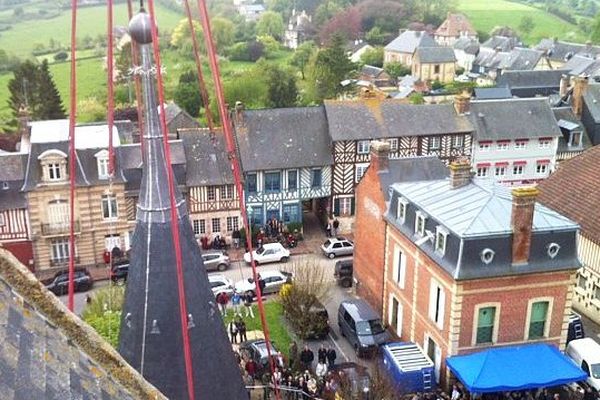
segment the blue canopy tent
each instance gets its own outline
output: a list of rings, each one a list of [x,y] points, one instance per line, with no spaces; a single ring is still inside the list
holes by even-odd
[[[532,344],[528,345],[494,348],[471,354],[451,357],[446,360],[447,365],[454,374],[465,386],[470,392],[485,393],[522,390],[556,386],[573,382],[585,380],[587,376],[584,372],[553,346],[546,344]]]

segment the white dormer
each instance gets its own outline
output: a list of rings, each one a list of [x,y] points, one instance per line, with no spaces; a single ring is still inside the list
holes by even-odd
[[[94,157],[96,158],[97,162],[98,179],[109,179],[109,152],[104,149],[95,154]]]
[[[38,157],[42,171],[42,180],[45,182],[58,182],[66,180],[68,178],[66,169],[67,161],[67,155],[62,151],[54,149],[50,149],[45,151],[41,154]]]

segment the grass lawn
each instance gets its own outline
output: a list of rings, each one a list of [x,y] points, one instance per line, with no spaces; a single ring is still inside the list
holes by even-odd
[[[482,31],[489,33],[495,26],[508,26],[518,30],[518,26],[523,16],[531,16],[534,22],[535,26],[533,30],[530,34],[522,36],[522,40],[529,45],[536,44],[541,39],[545,37],[557,37],[563,40],[581,42],[585,41],[586,37],[578,28],[578,27],[542,10],[522,4],[503,0],[458,0],[457,9],[465,14],[471,21],[476,29]]]

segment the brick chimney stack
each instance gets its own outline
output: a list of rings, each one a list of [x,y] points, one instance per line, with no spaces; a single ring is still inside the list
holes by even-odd
[[[567,93],[569,88],[570,82],[570,78],[567,74],[563,74],[560,79],[559,94],[562,97],[566,96]]]
[[[454,97],[454,107],[457,114],[462,115],[468,113],[470,109],[470,99],[471,99],[470,95],[466,92],[462,92]]]
[[[18,111],[18,133],[21,138],[20,143],[18,149],[21,153],[29,153],[31,146],[31,128],[29,125],[29,111],[26,105],[21,104],[21,105]]]
[[[536,198],[540,191],[534,187],[521,187],[512,190],[512,194],[513,198],[512,203],[511,228],[513,233],[512,248],[512,264],[526,264],[529,259],[531,244],[531,237]]]
[[[380,171],[387,171],[389,166],[389,159],[390,145],[388,142],[380,141],[372,141],[370,147],[370,157],[371,161],[370,168],[372,168],[379,172]]]
[[[452,189],[456,189],[468,185],[471,181],[472,174],[471,170],[471,166],[468,160],[464,159],[465,160],[458,160],[451,163],[449,168],[450,170],[450,184]]]
[[[573,97],[572,104],[573,110],[576,116],[580,118],[582,114],[583,104],[583,96],[587,89],[589,82],[587,77],[575,77],[573,85]]]

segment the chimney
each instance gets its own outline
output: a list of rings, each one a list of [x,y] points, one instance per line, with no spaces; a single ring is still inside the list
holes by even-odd
[[[26,105],[21,104],[21,105],[18,111],[18,132],[21,138],[19,148],[20,153],[29,153],[31,146],[31,128],[29,125],[29,114],[28,109]]]
[[[521,187],[512,190],[512,203],[511,226],[513,236],[512,245],[512,265],[526,264],[529,258],[531,246],[531,236],[536,197],[540,191],[534,187]]]
[[[418,39],[421,35],[421,31],[415,31],[415,35]]]
[[[583,104],[583,96],[587,89],[588,83],[588,77],[575,77],[573,85],[572,106],[574,112],[577,117],[581,119]]]
[[[563,74],[561,77],[560,83],[559,94],[561,98],[567,95],[568,90],[570,82],[570,78],[567,74]]]
[[[234,116],[236,124],[241,125],[243,124],[243,119],[244,104],[240,101],[236,101],[235,106],[235,111]]]
[[[451,163],[449,168],[450,170],[450,184],[452,189],[456,189],[467,185],[471,182],[471,178],[472,174],[471,169],[471,165],[467,159],[460,159]]]
[[[469,113],[470,109],[470,95],[465,91],[454,97],[454,107],[457,114],[462,115]]]
[[[370,168],[374,169],[378,172],[383,171],[388,171],[389,161],[390,143],[383,141],[372,141],[370,147],[370,155],[371,161]]]

